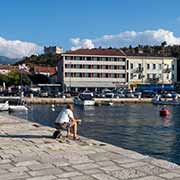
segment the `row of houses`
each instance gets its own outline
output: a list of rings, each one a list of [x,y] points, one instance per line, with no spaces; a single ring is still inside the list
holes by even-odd
[[[72,51],[68,51],[61,54],[61,58],[58,62],[58,82],[61,83],[68,90],[78,91],[80,89],[87,89],[96,90],[98,89],[109,88],[128,87],[133,88],[137,86],[137,84],[152,83],[172,84],[180,80],[180,78],[177,74],[178,61],[172,57],[161,57],[157,56],[155,57],[145,56],[142,52],[137,54],[125,54],[122,50],[118,49],[109,49],[95,48],[93,49],[80,49]]]
[[[49,77],[52,83],[59,83],[64,87],[66,91],[77,91],[81,90],[88,89],[95,91],[99,89],[110,88],[128,87],[133,89],[139,84],[155,83],[164,84],[171,84],[180,81],[180,74],[177,69],[180,69],[180,65],[179,61],[175,58],[171,57],[162,57],[158,56],[152,57],[144,55],[143,52],[141,52],[134,54],[125,54],[122,50],[109,48],[108,49],[98,48],[92,49],[80,49],[72,51],[68,51],[64,53],[61,52],[61,55],[57,65],[57,67],[35,66],[31,69],[31,73],[37,74],[41,74]],[[0,65],[0,74],[6,74],[13,70],[18,70],[18,66]],[[49,53],[49,49],[47,46],[44,53]],[[57,48],[52,47],[50,52],[55,49]]]
[[[29,73],[34,74],[39,74],[44,75],[48,77],[53,78],[56,76],[57,72],[57,67],[41,66],[34,66],[30,68],[24,65],[23,64],[21,68],[21,64],[20,66],[8,65],[0,65],[0,74],[6,75],[12,71],[19,71],[20,73],[21,69],[24,73],[24,70]],[[57,78],[53,81],[56,82],[57,82]],[[26,69],[23,68],[26,67]]]

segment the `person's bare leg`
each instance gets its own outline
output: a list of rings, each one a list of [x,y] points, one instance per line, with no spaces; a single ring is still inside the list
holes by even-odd
[[[77,137],[77,122],[74,122],[73,131],[73,138],[76,139]]]
[[[71,135],[70,128],[71,127],[67,128],[67,137],[70,137]]]

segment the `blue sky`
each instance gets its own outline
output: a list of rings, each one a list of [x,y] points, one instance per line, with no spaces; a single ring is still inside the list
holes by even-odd
[[[180,36],[180,14],[179,10],[180,4],[180,0],[100,0],[9,0],[3,1],[0,2],[0,37],[4,40],[11,40],[10,47],[14,48],[13,40],[19,40],[23,42],[30,42],[38,46],[53,45],[63,46],[64,49],[71,49],[74,45],[74,48],[81,47],[90,47],[95,47],[100,45],[105,46],[117,46],[140,43],[158,43],[163,40],[168,38],[166,34],[173,32],[173,36],[169,35],[171,39],[174,37],[177,39],[170,40],[170,42],[180,42],[179,38]],[[148,33],[143,33],[150,30],[154,32],[150,32],[151,38],[157,31],[161,34],[160,40],[156,39],[152,41],[146,40],[150,37]],[[121,34],[124,38],[124,34],[120,33],[131,32],[130,37],[128,34],[128,39],[118,39]],[[1,41],[0,43],[0,56],[5,51],[5,47],[1,48]],[[112,35],[112,39],[108,36],[108,42],[104,39],[104,35]],[[33,52],[37,47],[30,44]],[[132,32],[136,32],[135,39]],[[25,43],[24,46],[29,45]],[[165,31],[159,31],[160,29]],[[15,52],[14,54],[11,56],[15,56]],[[141,32],[142,34],[137,34]],[[134,38],[132,42],[132,37]]]

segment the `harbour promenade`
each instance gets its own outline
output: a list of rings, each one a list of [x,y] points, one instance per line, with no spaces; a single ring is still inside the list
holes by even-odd
[[[0,179],[10,180],[14,179],[19,180],[116,180],[120,179],[137,180],[180,180],[180,166],[164,160],[160,160],[147,156],[125,149],[108,144],[83,137],[78,141],[70,140],[66,139],[62,142],[52,139],[52,134],[55,129],[45,126],[39,124],[5,114],[0,116]]]
[[[122,103],[150,103],[152,100],[152,98],[95,98],[95,101],[96,105],[103,104],[108,103],[106,102],[111,102],[119,104]],[[73,98],[50,98],[34,97],[32,98],[26,97],[25,96],[24,101],[28,104],[58,104],[69,103],[73,103]]]

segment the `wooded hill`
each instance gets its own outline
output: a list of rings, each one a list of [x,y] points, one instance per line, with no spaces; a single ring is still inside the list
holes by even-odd
[[[32,55],[29,57],[25,57],[21,60],[15,63],[15,65],[21,64],[25,64],[31,67],[31,66],[35,65],[48,66],[56,66],[59,59],[60,59],[60,55],[59,55],[44,54],[40,55]]]

